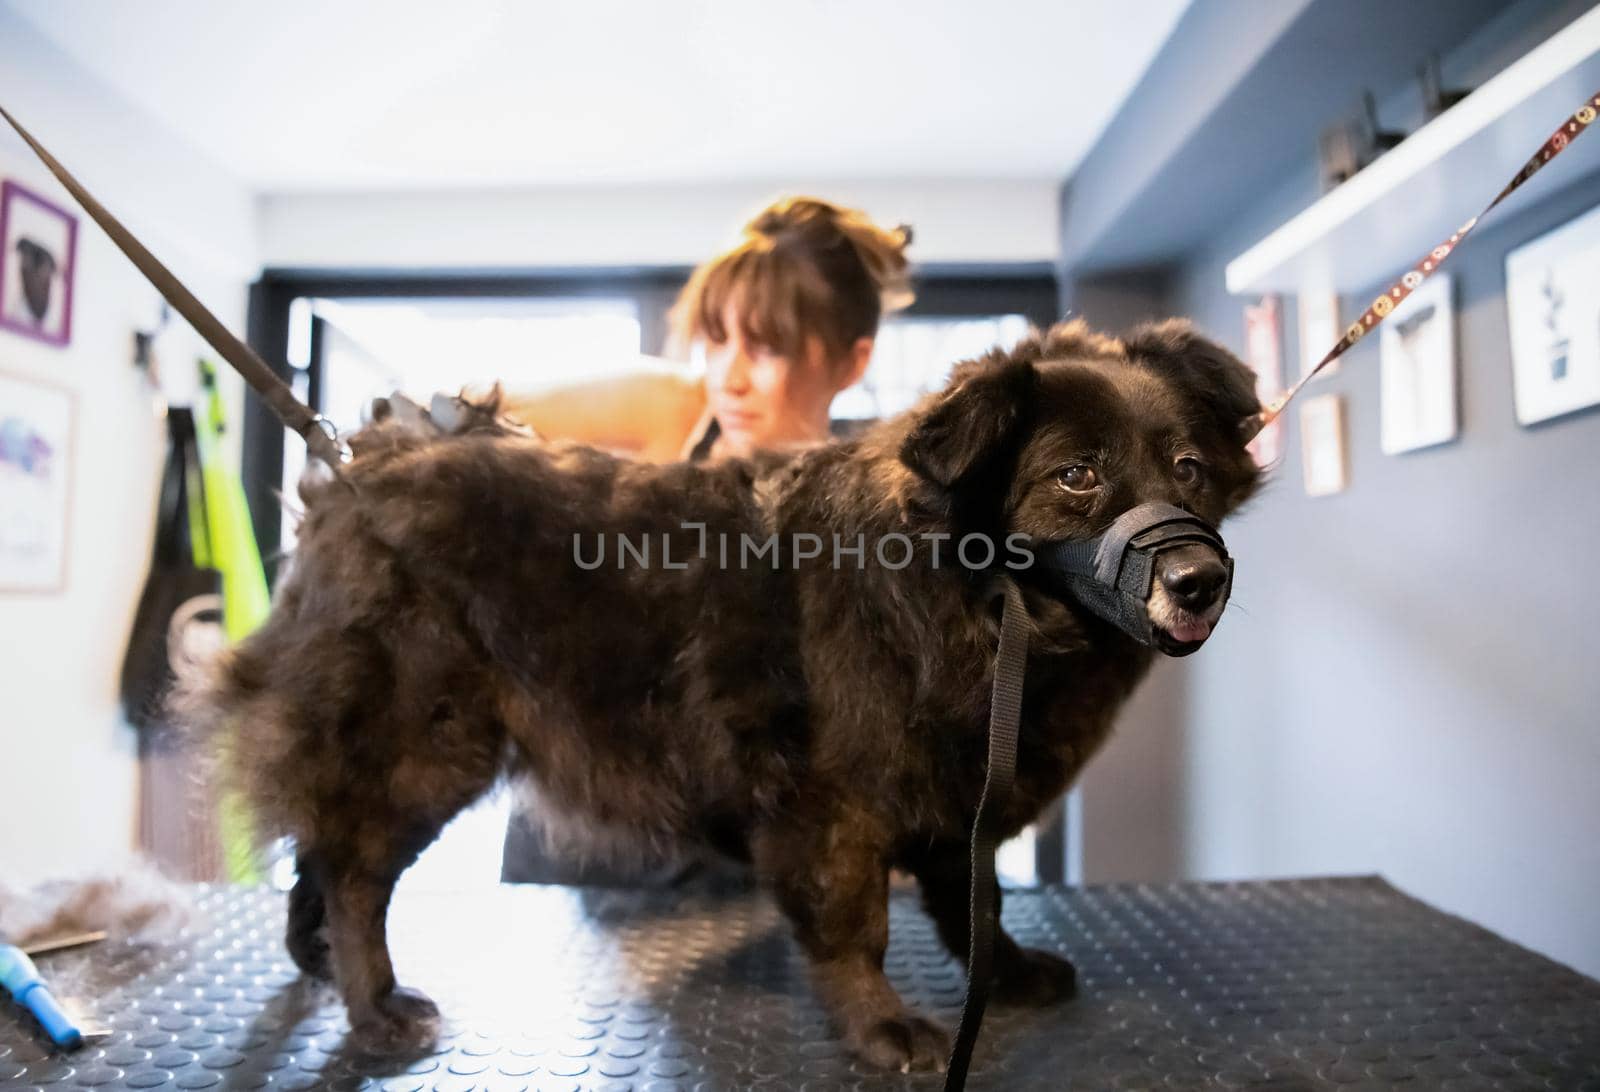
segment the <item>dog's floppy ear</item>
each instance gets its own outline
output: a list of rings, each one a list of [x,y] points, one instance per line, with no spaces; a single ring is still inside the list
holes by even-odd
[[[1020,353],[996,352],[957,367],[946,390],[920,411],[900,449],[900,459],[921,476],[945,488],[951,488],[977,473],[1005,448],[1028,406],[1036,378],[1031,358]]]
[[[1191,392],[1226,436],[1243,440],[1242,425],[1261,410],[1256,390],[1256,376],[1246,365],[1224,347],[1198,333],[1190,322],[1180,319],[1170,319],[1163,322],[1140,325],[1124,339],[1129,358],[1177,380],[1185,391]]]

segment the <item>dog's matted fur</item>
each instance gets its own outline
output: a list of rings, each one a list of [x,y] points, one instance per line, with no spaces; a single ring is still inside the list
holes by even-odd
[[[890,867],[914,874],[945,943],[964,957],[968,931],[968,835],[982,784],[997,616],[985,590],[995,578],[1022,580],[1029,604],[1030,647],[1017,782],[1005,826],[1018,831],[1062,791],[1106,737],[1118,707],[1148,667],[1151,653],[1083,610],[1034,589],[1023,572],[969,570],[955,559],[962,535],[1088,538],[1140,502],[1172,502],[1218,524],[1258,482],[1238,424],[1258,409],[1251,373],[1227,352],[1175,321],[1114,340],[1072,323],[958,367],[946,389],[856,439],[788,456],[657,466],[515,434],[481,413],[479,426],[438,438],[385,421],[356,434],[346,485],[324,478],[305,483],[299,546],[268,623],[224,659],[204,705],[230,726],[228,753],[268,834],[295,838],[301,875],[290,899],[288,949],[304,971],[336,978],[356,1033],[375,1045],[402,1046],[428,1036],[435,1009],[423,996],[396,987],[383,932],[393,882],[447,821],[504,775],[532,781],[545,805],[622,842],[700,844],[749,861],[791,921],[823,999],[853,1047],[873,1063],[902,1068],[940,1065],[949,1045],[943,1029],[905,1008],[883,974]],[[1161,554],[1151,617],[1191,645],[1221,613],[1216,588],[1159,568],[1213,563]],[[1072,965],[1000,937],[995,988],[1000,999],[1048,1001],[1073,991]],[[916,545],[906,567],[880,565],[872,544],[894,533]],[[739,535],[759,544],[778,534],[783,553],[738,564]],[[795,565],[787,545],[797,532],[820,536],[822,556]],[[649,564],[616,554],[619,533],[656,551]],[[862,536],[866,554],[832,554]]]

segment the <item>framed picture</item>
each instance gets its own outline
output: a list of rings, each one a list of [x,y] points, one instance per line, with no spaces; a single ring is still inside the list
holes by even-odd
[[[1344,430],[1344,401],[1342,395],[1328,394],[1306,400],[1299,410],[1305,490],[1310,497],[1325,496],[1342,492],[1347,487],[1348,477]]]
[[[74,405],[71,391],[0,372],[0,592],[34,592],[60,590],[65,582]]]
[[[1281,311],[1278,296],[1268,295],[1256,305],[1247,305],[1244,309],[1246,362],[1255,374],[1258,399],[1265,405],[1284,391],[1282,347]],[[1275,421],[1262,429],[1248,447],[1258,466],[1265,467],[1275,463],[1282,455],[1282,422]]]
[[[1516,414],[1519,423],[1527,425],[1600,404],[1600,206],[1509,253],[1506,260],[1507,292]]]
[[[1440,274],[1421,284],[1388,318],[1380,330],[1381,446],[1385,454],[1397,454],[1454,440],[1458,434],[1456,349],[1451,277]]]
[[[72,214],[10,180],[0,183],[0,310],[0,327],[62,347],[70,342],[78,219]]]
[[[1340,307],[1338,294],[1328,291],[1302,291],[1298,298],[1300,363],[1302,376],[1309,373],[1336,344],[1345,330],[1340,323]],[[1318,378],[1325,378],[1337,373],[1341,361],[1336,359],[1323,369]]]

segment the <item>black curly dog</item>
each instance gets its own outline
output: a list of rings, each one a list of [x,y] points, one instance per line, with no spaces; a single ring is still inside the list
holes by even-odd
[[[968,569],[954,554],[963,536],[1092,537],[1128,508],[1151,500],[1179,505],[1217,525],[1257,488],[1258,471],[1240,439],[1239,421],[1259,411],[1252,374],[1233,356],[1176,321],[1111,339],[1072,323],[957,367],[946,389],[855,439],[794,454],[698,464],[647,465],[523,435],[498,423],[490,404],[455,434],[431,437],[386,420],[356,434],[348,488],[325,478],[306,482],[298,549],[267,624],[223,659],[201,707],[230,726],[226,752],[269,834],[295,838],[301,875],[290,900],[288,947],[303,970],[335,978],[359,1041],[393,1049],[428,1039],[438,1013],[424,996],[397,987],[385,942],[385,915],[395,880],[447,821],[504,776],[531,783],[545,811],[604,847],[702,845],[748,861],[791,921],[822,998],[855,1050],[885,1068],[934,1068],[948,1052],[946,1031],[906,1008],[883,974],[889,869],[913,873],[945,943],[964,956],[968,929],[968,835],[985,772],[986,719],[998,619],[982,592],[997,572],[1024,585],[1031,618],[1018,780],[1005,825],[1017,832],[1065,789],[1102,742],[1153,653],[1088,614],[1029,585],[1026,571]],[[1072,964],[1000,938],[994,987],[999,998],[1040,1003],[1072,994]],[[1159,571],[1150,609],[1156,625],[1207,634],[1222,604],[1168,594]],[[814,559],[787,553],[723,561],[716,543],[794,541],[797,534],[826,544]],[[907,565],[898,539],[880,564],[873,544],[898,534],[915,546]],[[616,551],[618,535],[652,549],[651,563]],[[866,549],[834,558],[834,539]]]

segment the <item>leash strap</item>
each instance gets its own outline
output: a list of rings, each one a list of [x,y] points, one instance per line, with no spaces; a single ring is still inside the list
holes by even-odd
[[[998,925],[995,859],[1003,813],[1013,787],[1018,747],[1018,736],[1027,650],[1027,614],[1021,593],[1015,582],[1007,581],[992,595],[1004,597],[992,692],[988,738],[988,765],[971,839],[969,926],[970,933],[966,997],[958,1030],[947,1067],[945,1092],[959,1092],[963,1089],[992,984],[994,946]]]
[[[350,456],[349,449],[339,439],[332,423],[298,400],[290,389],[254,351],[237,338],[146,248],[66,170],[9,112],[0,106],[0,113],[62,184],[173,307],[227,361],[264,400],[286,427],[302,437],[311,453],[336,471]]]
[[[1251,439],[1280,416],[1290,400],[1325,367],[1341,356],[1381,322],[1449,257],[1460,243],[1485,216],[1564,150],[1594,122],[1600,107],[1600,93],[1596,93],[1553,133],[1481,213],[1471,218],[1446,240],[1431,250],[1385,292],[1378,295],[1327,354],[1289,390],[1266,407],[1245,429],[1245,440]]]
[[[1145,503],[1122,513],[1101,536],[1088,540],[1048,542],[1034,549],[1039,573],[1052,584],[1065,586],[1065,590],[1085,607],[1147,646],[1156,641],[1147,606],[1157,556],[1161,551],[1185,544],[1203,544],[1215,550],[1227,570],[1228,579],[1219,596],[1224,604],[1230,592],[1234,564],[1219,533],[1195,515],[1169,504]]]

